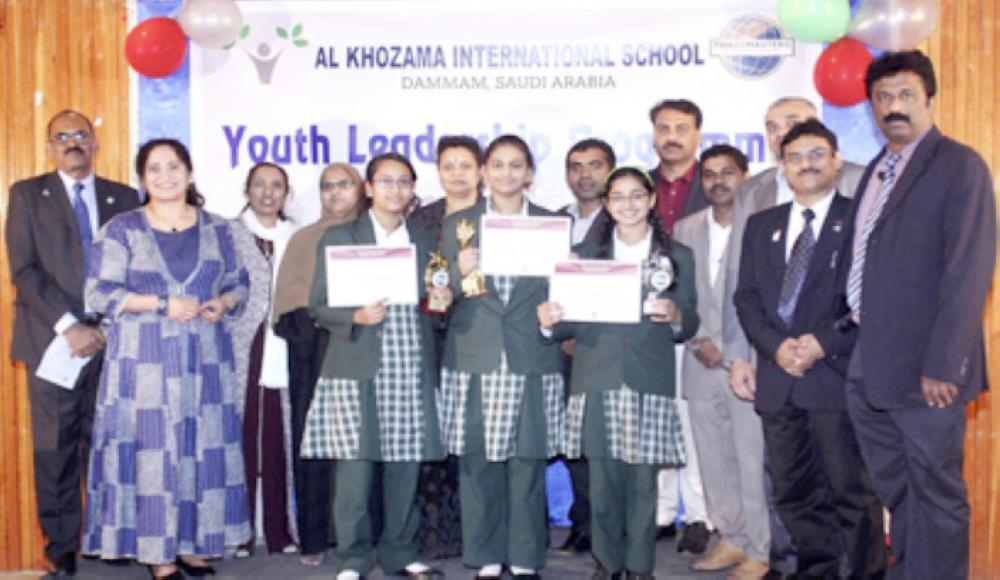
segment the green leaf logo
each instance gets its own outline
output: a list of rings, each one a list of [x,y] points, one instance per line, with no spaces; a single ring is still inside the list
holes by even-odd
[[[279,37],[283,39],[287,39],[289,35],[288,36],[288,32],[285,28],[278,26],[280,27],[276,27],[276,32]]]

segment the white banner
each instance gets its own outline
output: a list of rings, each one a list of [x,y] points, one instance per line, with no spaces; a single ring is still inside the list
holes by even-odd
[[[349,161],[361,171],[372,156],[390,149],[408,155],[418,172],[417,192],[426,201],[442,195],[433,160],[438,138],[450,134],[469,134],[484,143],[503,133],[517,133],[530,144],[538,167],[530,198],[553,209],[572,200],[565,182],[565,153],[574,142],[590,136],[605,139],[614,146],[620,164],[655,166],[648,109],[663,98],[688,98],[704,110],[703,146],[727,141],[745,151],[757,170],[769,162],[763,131],[765,107],[778,96],[799,95],[821,104],[812,83],[812,68],[822,45],[797,43],[778,27],[775,0],[636,1],[586,2],[579,0],[404,0],[363,2],[267,1],[239,2],[246,26],[242,37],[228,49],[210,50],[191,45],[191,139],[199,189],[207,196],[209,209],[232,216],[244,205],[243,186],[247,171],[256,161],[269,160],[287,167],[295,194],[287,209],[302,224],[319,215],[318,179],[322,167],[332,161]]]

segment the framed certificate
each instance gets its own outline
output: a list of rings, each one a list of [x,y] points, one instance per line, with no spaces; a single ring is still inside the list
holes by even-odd
[[[417,304],[419,295],[417,285],[417,259],[415,245],[396,247],[381,247],[368,245],[354,246],[330,246],[325,248],[327,293],[328,307],[361,307],[386,298],[390,304]]]
[[[554,272],[550,279],[549,301],[558,303],[563,311],[563,320],[572,321],[610,323],[638,323],[641,317],[641,299],[642,269],[640,264],[631,262],[619,262],[604,260],[562,260],[554,264]]]
[[[549,277],[552,273],[555,262],[566,259],[570,252],[571,240],[571,220],[567,217],[533,217],[485,215],[481,218],[480,238],[480,264],[483,273],[497,275]]]

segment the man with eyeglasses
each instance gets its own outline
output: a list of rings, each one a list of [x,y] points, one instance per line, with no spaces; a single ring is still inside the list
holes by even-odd
[[[845,383],[846,369],[857,331],[837,324],[847,311],[842,273],[850,200],[836,192],[836,177],[841,165],[836,136],[818,120],[811,119],[795,125],[781,141],[779,151],[782,168],[794,195],[792,201],[750,216],[743,238],[738,282],[734,300],[739,319],[758,357],[756,382],[734,385],[738,397],[753,401],[762,423],[775,507],[797,550],[797,574],[807,578],[875,578],[884,573],[885,555],[881,509],[869,483],[846,408]]]
[[[116,214],[139,206],[135,189],[97,177],[93,172],[93,158],[99,147],[90,119],[77,111],[67,110],[57,113],[48,124],[46,150],[57,170],[15,183],[10,189],[6,237],[11,276],[17,290],[11,357],[26,364],[33,431],[36,498],[40,523],[47,540],[45,551],[52,567],[47,577],[66,577],[74,575],[82,521],[80,492],[81,470],[85,470],[97,387],[105,341],[96,316],[86,308],[83,295],[88,257],[92,240],[100,226]],[[59,343],[75,357],[90,358],[72,385],[60,386],[35,375],[44,354],[51,343]]]
[[[692,563],[693,570],[716,571],[733,568],[733,574],[740,577],[760,577],[769,570],[770,525],[764,491],[763,438],[760,419],[749,402],[737,398],[728,386],[728,367],[722,354],[722,316],[725,281],[725,259],[729,246],[734,198],[748,171],[748,160],[741,151],[725,143],[707,148],[701,155],[700,169],[709,207],[675,223],[674,238],[694,251],[700,325],[695,337],[687,341],[683,359],[682,373],[683,397],[687,400],[695,446],[698,450],[709,516],[722,537],[707,555]]]
[[[740,187],[734,200],[732,233],[726,259],[725,293],[723,303],[723,355],[726,362],[732,366],[731,378],[740,385],[754,380],[752,349],[739,323],[732,300],[737,280],[742,237],[747,220],[752,214],[791,201],[793,194],[780,163],[774,167],[764,170],[746,180]],[[769,149],[774,159],[778,160],[781,141],[793,126],[805,120],[818,118],[817,108],[808,100],[801,97],[782,97],[773,102],[765,113],[765,133]],[[774,510],[770,497],[770,480],[766,479],[765,484],[771,511],[771,535],[770,562],[773,576],[792,575],[796,568],[795,549]],[[837,192],[846,197],[853,197],[865,167],[844,160],[837,176]]]

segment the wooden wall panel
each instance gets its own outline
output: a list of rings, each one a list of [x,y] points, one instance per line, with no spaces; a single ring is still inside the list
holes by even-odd
[[[128,23],[125,0],[0,0],[0,120],[0,232],[6,223],[7,188],[13,181],[52,169],[43,146],[47,120],[60,109],[73,108],[84,112],[95,122],[100,148],[97,159],[97,173],[118,180],[129,181],[129,77],[122,50]],[[0,571],[44,567],[43,542],[38,528],[34,502],[30,425],[24,366],[12,364],[8,358],[14,295],[4,245],[0,251]]]
[[[0,191],[0,231],[6,220],[6,188],[11,182],[49,169],[42,139],[48,118],[63,108],[78,108],[95,120],[100,144],[97,172],[114,179],[129,181],[129,97],[128,70],[121,53],[127,29],[125,0],[0,0]],[[936,63],[939,79],[936,120],[944,132],[976,148],[987,160],[994,174],[995,189],[1000,190],[1000,143],[996,134],[1000,112],[1000,63],[996,58],[1000,45],[1000,0],[952,0],[939,2],[939,24],[934,34],[922,47]],[[23,368],[8,361],[13,294],[4,246],[0,248],[0,571],[43,566],[42,545],[34,511],[29,417]],[[994,442],[1000,430],[1000,364],[995,363],[1000,345],[1000,293],[993,291],[985,309],[991,381],[996,388],[969,406],[966,472],[972,507],[972,578],[1000,578],[1000,445]]]

